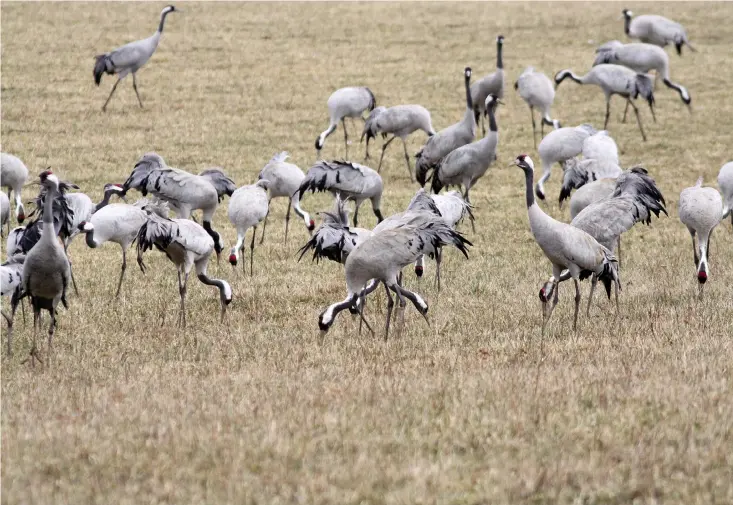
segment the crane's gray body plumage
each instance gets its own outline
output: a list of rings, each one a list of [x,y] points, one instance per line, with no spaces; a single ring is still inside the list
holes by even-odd
[[[612,41],[598,48],[594,65],[610,63],[625,66],[639,73],[646,74],[652,70],[656,71],[657,77],[662,79],[664,84],[677,92],[684,103],[689,106],[691,102],[691,96],[685,87],[670,80],[669,58],[665,50],[656,45],[645,43],[636,43],[622,44],[617,41]]]
[[[466,96],[466,109],[462,120],[442,130],[431,136],[423,147],[416,155],[417,160],[415,169],[417,182],[423,187],[427,181],[429,172],[434,169],[447,154],[461,146],[471,143],[475,136],[476,125],[470,88],[471,69],[467,67],[464,71],[464,80]]]
[[[144,39],[132,42],[107,53],[96,55],[93,73],[96,86],[100,85],[103,74],[117,75],[118,78],[101,110],[105,110],[119,82],[131,73],[133,77],[133,86],[141,108],[143,107],[137,88],[136,79],[136,73],[150,58],[157,48],[163,31],[165,19],[168,13],[177,11],[174,6],[168,5],[161,12],[158,30],[151,36]]]
[[[575,218],[582,210],[591,204],[609,197],[614,191],[616,183],[616,178],[603,178],[584,185],[572,194],[569,206],[571,219]]]
[[[722,219],[729,217],[731,218],[731,223],[733,226],[733,162],[728,162],[721,167],[717,180],[721,192],[723,196],[724,205]]]
[[[146,268],[143,262],[143,256],[144,252],[155,247],[164,252],[169,259],[176,265],[178,271],[179,291],[181,302],[179,313],[179,325],[186,326],[185,300],[188,276],[194,267],[198,278],[203,284],[215,286],[219,289],[221,309],[221,319],[223,320],[226,308],[232,299],[232,290],[227,282],[219,279],[210,279],[207,274],[207,266],[212,253],[215,249],[215,244],[208,232],[200,225],[188,219],[170,219],[162,217],[144,207],[148,214],[147,220],[139,229],[137,237],[137,246],[138,264],[144,273]]]
[[[0,236],[4,235],[3,234],[3,227],[4,229],[7,223],[9,228],[10,212],[10,202],[8,196],[4,193],[0,191]]]
[[[500,99],[504,97],[504,84],[505,78],[503,64],[503,57],[502,53],[504,37],[500,34],[496,40],[497,61],[495,72],[489,74],[474,82],[470,89],[476,125],[481,119],[482,128],[482,132],[485,136],[486,132],[485,123],[481,115],[485,113],[486,109],[485,103],[487,98],[490,94],[495,96]]]
[[[415,104],[388,107],[376,107],[370,114],[365,123],[361,138],[366,137],[366,148],[365,159],[369,159],[369,145],[370,139],[375,138],[380,134],[386,139],[388,134],[392,134],[392,138],[384,141],[377,172],[380,172],[384,155],[387,147],[396,138],[400,138],[403,144],[405,158],[410,179],[413,177],[406,145],[406,138],[417,130],[422,130],[430,137],[436,133],[433,128],[430,113],[425,107]]]
[[[372,91],[366,87],[347,87],[338,89],[332,93],[327,102],[329,114],[329,125],[327,129],[322,132],[316,140],[315,147],[319,156],[327,137],[335,131],[340,120],[344,131],[344,135],[346,155],[348,158],[348,137],[345,125],[345,118],[363,118],[363,113],[372,111],[376,106],[376,99]]]
[[[555,80],[557,86],[565,79],[569,78],[579,84],[592,84],[600,87],[604,94],[606,101],[606,111],[604,129],[607,129],[610,115],[610,100],[613,95],[618,95],[626,99],[626,103],[632,107],[635,113],[643,141],[646,138],[637,107],[632,100],[640,96],[646,100],[654,117],[654,107],[653,83],[648,75],[638,73],[623,65],[609,64],[600,64],[592,67],[584,76],[575,75],[569,68],[556,73]]]
[[[359,208],[364,201],[369,199],[378,221],[382,221],[383,217],[381,211],[381,200],[383,189],[383,182],[381,176],[371,168],[356,163],[344,161],[328,161],[322,160],[315,163],[308,171],[298,190],[299,198],[302,199],[306,191],[317,192],[330,191],[334,196],[338,195],[343,199],[350,199],[355,202],[354,227],[358,224],[357,216]]]
[[[593,159],[613,162],[617,165],[619,164],[618,147],[616,143],[607,130],[601,130],[586,138],[583,142],[581,153],[583,157]]]
[[[622,169],[614,162],[607,159],[600,160],[591,158],[582,159],[572,158],[566,162],[566,167],[563,176],[563,182],[559,197],[559,204],[562,206],[563,201],[569,197],[573,189],[578,189],[591,182],[602,179],[615,179],[622,173]]]
[[[7,189],[7,196],[10,201],[13,197],[13,192],[16,208],[16,218],[19,224],[25,220],[25,213],[22,201],[22,189],[28,178],[28,170],[24,163],[16,156],[6,153],[0,153],[0,184]]]
[[[250,247],[251,272],[253,276],[253,255],[256,231],[257,225],[265,219],[269,211],[269,200],[267,190],[269,181],[265,179],[260,179],[254,184],[240,187],[232,194],[228,208],[228,218],[237,231],[237,240],[235,245],[230,249],[229,262],[235,267],[243,249],[246,232],[249,228],[253,228],[252,240]]]
[[[258,178],[267,180],[269,182],[268,186],[269,202],[274,198],[286,197],[289,201],[286,216],[286,230],[285,237],[287,242],[287,233],[290,216],[290,211],[291,207],[295,210],[296,214],[302,219],[309,232],[313,231],[315,224],[309,213],[302,209],[300,205],[300,195],[298,191],[300,185],[305,178],[305,174],[297,165],[287,162],[288,153],[284,151],[275,155],[260,172]],[[266,216],[263,226],[261,244],[264,240],[265,232],[267,221]]]
[[[541,141],[538,148],[543,173],[541,177],[537,182],[535,190],[538,198],[545,200],[544,184],[550,177],[553,163],[564,163],[568,160],[582,153],[583,143],[589,136],[595,134],[596,130],[589,124],[583,124],[576,127],[565,127],[554,130],[548,133]]]
[[[723,216],[723,201],[721,195],[715,188],[702,186],[703,180],[700,176],[695,186],[682,190],[678,205],[679,220],[687,227],[692,239],[695,264],[697,268],[697,274],[698,280],[701,285],[705,283],[709,274],[708,257],[710,237],[714,229],[720,222]],[[697,246],[695,241],[697,236]]]
[[[689,42],[684,27],[680,24],[660,15],[644,15],[633,17],[633,13],[627,9],[623,9],[622,13],[624,17],[624,30],[627,36],[633,39],[638,39],[642,42],[657,45],[655,46],[666,47],[669,43],[674,44],[678,54],[681,55],[681,50],[683,45],[687,45],[694,53],[696,50]]]

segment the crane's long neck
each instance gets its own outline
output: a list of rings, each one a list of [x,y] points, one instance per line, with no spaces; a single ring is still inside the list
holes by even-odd
[[[164,29],[164,25],[166,17],[170,12],[170,11],[165,10],[167,11],[162,12],[161,15],[159,26],[157,32],[157,33],[162,34]]]
[[[526,204],[528,209],[535,205],[535,200],[533,190],[533,171],[530,169],[525,169],[526,191]]]
[[[625,14],[624,17],[624,31],[626,35],[630,35],[630,28],[631,16]]]
[[[497,66],[496,64],[497,69],[503,69],[503,62],[502,53],[503,43],[499,41],[497,41]]]
[[[497,133],[498,129],[495,117],[496,104],[492,103],[487,109],[487,113],[489,117],[489,131],[487,131],[487,137],[491,133]]]
[[[109,190],[108,190],[104,192],[103,198],[99,203],[95,205],[93,212],[94,214],[102,208],[108,205],[112,194],[115,191]]]
[[[465,80],[466,102],[468,111],[472,111],[473,109],[473,104],[470,89],[470,77],[466,75]]]
[[[46,190],[42,220],[43,226],[43,232],[40,241],[53,242],[57,234],[57,232],[54,226],[53,213],[53,202],[57,194],[58,190],[56,186],[53,186]]]
[[[572,71],[568,70],[562,77],[561,81],[562,80],[569,77],[570,79],[579,84],[585,84],[586,82],[586,76],[579,76],[573,73]]]
[[[202,273],[197,276],[201,282],[206,285],[215,286],[219,289],[221,299],[223,304],[230,303],[226,300],[231,300],[231,288],[227,282],[219,279],[215,279],[209,278],[206,274]]]

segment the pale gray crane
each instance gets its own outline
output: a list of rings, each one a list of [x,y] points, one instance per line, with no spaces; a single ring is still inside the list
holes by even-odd
[[[544,183],[550,178],[552,165],[556,163],[564,164],[568,160],[582,153],[584,141],[590,136],[597,132],[590,124],[583,124],[576,127],[565,127],[554,130],[548,133],[542,140],[538,148],[543,173],[536,185],[535,189],[537,197],[542,200],[545,200]]]
[[[372,111],[376,106],[376,99],[372,91],[366,87],[345,87],[337,90],[329,97],[327,104],[329,115],[329,127],[320,134],[315,142],[316,153],[318,158],[320,158],[320,153],[327,137],[335,131],[340,120],[344,131],[345,151],[345,157],[348,158],[348,136],[345,123],[345,118],[359,118],[363,119],[363,113]]]
[[[2,315],[6,320],[8,326],[7,333],[7,355],[12,356],[12,338],[14,314],[18,303],[19,289],[22,284],[22,279],[23,265],[25,258],[25,254],[18,254],[8,258],[8,261],[0,265],[0,297],[11,296],[11,314],[1,311]]]
[[[722,219],[724,211],[723,202],[720,194],[715,188],[702,186],[704,178],[700,177],[694,186],[682,190],[678,205],[678,211],[681,222],[686,225],[692,239],[694,258],[694,262],[697,269],[697,277],[700,288],[700,294],[702,294],[702,289],[709,276],[708,254],[711,234]]]
[[[449,227],[439,216],[426,212],[414,212],[409,220],[394,226],[377,231],[356,246],[351,252],[345,262],[345,273],[347,288],[347,296],[343,301],[335,303],[326,308],[319,316],[319,326],[322,336],[329,330],[338,314],[346,308],[357,309],[357,299],[362,298],[361,308],[363,308],[363,297],[370,282],[375,279],[384,285],[387,296],[387,310],[384,339],[388,339],[390,323],[394,302],[391,292],[395,293],[399,302],[399,332],[403,325],[405,298],[411,301],[420,314],[427,320],[428,305],[421,296],[400,286],[397,279],[403,268],[425,254],[434,254],[437,247],[455,245],[467,258],[467,248],[470,244],[462,235]]]
[[[571,219],[573,219],[585,208],[591,204],[609,197],[615,190],[616,178],[603,178],[584,185],[572,194],[569,206]]]
[[[228,218],[237,231],[237,242],[230,250],[229,261],[233,267],[237,264],[241,252],[244,248],[244,242],[246,233],[249,228],[253,228],[250,246],[250,272],[253,277],[253,260],[257,225],[265,219],[269,211],[269,202],[267,192],[269,181],[265,179],[260,179],[254,184],[240,187],[233,194],[228,205]],[[244,261],[242,265],[244,270]]]
[[[461,146],[471,143],[474,139],[476,131],[476,123],[474,115],[470,84],[472,72],[470,67],[466,67],[464,71],[464,78],[466,98],[466,110],[462,120],[442,130],[430,137],[426,143],[416,155],[416,180],[422,187],[427,183],[429,172],[434,169],[447,154]]]
[[[620,236],[640,221],[650,226],[652,213],[659,219],[661,213],[667,214],[664,197],[654,181],[643,167],[635,167],[618,176],[614,183],[613,193],[607,197],[591,204],[574,217],[570,225],[586,232],[614,254],[620,254]],[[540,291],[540,298],[545,304],[552,296],[552,292],[556,285],[555,278],[551,277]],[[594,273],[586,313],[590,315],[591,302],[598,278]],[[561,282],[571,278],[570,273],[566,269],[556,281]],[[616,305],[618,311],[618,292],[616,288],[615,293]]]
[[[485,137],[486,133],[485,120],[481,117],[486,111],[485,105],[487,97],[491,94],[500,99],[504,96],[504,72],[502,52],[504,40],[504,35],[499,35],[496,40],[497,54],[496,72],[491,73],[476,81],[470,88],[475,120],[476,124],[481,120],[482,132]]]
[[[22,189],[28,178],[28,170],[24,163],[16,156],[6,153],[0,153],[0,184],[7,189],[7,195],[9,200],[11,200],[14,192],[14,197],[16,208],[16,218],[18,223],[22,223],[25,218],[25,212],[22,200]],[[10,222],[8,219],[8,232]]]
[[[624,31],[627,36],[633,39],[638,39],[642,42],[653,44],[662,47],[666,47],[669,43],[673,43],[680,57],[682,53],[682,46],[686,45],[691,51],[696,52],[696,50],[689,42],[684,27],[680,24],[660,15],[643,15],[633,18],[633,12],[627,9],[623,9],[622,14],[624,21]]]
[[[609,161],[619,165],[618,146],[607,130],[601,130],[586,138],[583,142],[581,153],[584,158],[589,158],[601,161]]]
[[[41,184],[46,190],[42,220],[43,224],[43,231],[38,241],[27,254],[24,263],[22,277],[22,296],[30,296],[34,314],[34,324],[33,343],[30,353],[33,366],[37,355],[36,342],[36,334],[40,326],[41,310],[48,310],[51,320],[48,331],[48,355],[50,356],[53,336],[56,324],[56,310],[60,301],[67,308],[66,293],[71,274],[69,262],[62,246],[56,238],[53,215],[53,208],[55,197],[59,192],[59,179],[49,170],[44,170],[39,176]]]
[[[548,77],[543,73],[535,70],[533,66],[528,66],[523,72],[514,84],[514,89],[518,91],[520,96],[529,107],[532,121],[534,147],[537,148],[536,137],[536,126],[534,114],[535,107],[539,110],[541,118],[540,122],[541,130],[541,137],[544,137],[544,125],[552,126],[555,130],[562,127],[558,119],[552,119],[550,111],[554,101],[555,93],[552,83]]]
[[[562,70],[555,75],[556,87],[567,77],[580,84],[591,84],[599,86],[603,92],[606,100],[606,109],[605,120],[603,130],[607,129],[610,113],[610,98],[615,94],[624,98],[629,105],[633,108],[643,140],[647,141],[637,107],[632,100],[640,96],[647,101],[655,122],[653,84],[649,76],[638,73],[622,65],[606,64],[601,64],[591,68],[584,76],[578,76],[569,69]]]
[[[532,191],[534,164],[529,156],[522,154],[516,158],[514,163],[525,172],[526,202],[531,231],[537,243],[552,264],[554,279],[559,279],[563,270],[567,269],[573,279],[576,291],[573,329],[577,330],[577,317],[581,298],[579,281],[594,274],[603,282],[610,297],[610,287],[613,282],[620,288],[617,260],[610,250],[599,243],[587,233],[570,225],[555,220],[542,211],[536,202]],[[551,305],[543,304],[543,331],[558,301],[559,285],[554,286],[554,297]]]
[[[118,78],[102,108],[104,112],[121,80],[131,73],[133,80],[133,86],[141,109],[143,105],[137,88],[136,77],[137,71],[148,61],[155,51],[161,38],[166,17],[170,12],[182,12],[173,5],[168,5],[161,12],[158,30],[151,37],[129,43],[110,52],[102,54],[96,56],[93,74],[96,85],[99,86],[104,73],[112,75],[117,74]]]
[[[398,137],[402,140],[406,164],[411,182],[413,181],[413,175],[406,144],[406,138],[417,130],[422,130],[430,137],[436,133],[432,125],[430,112],[421,105],[412,104],[408,105],[399,105],[391,107],[376,107],[370,114],[366,122],[362,133],[361,140],[366,136],[366,147],[365,160],[369,160],[369,143],[371,138],[375,138],[381,133],[384,139],[389,134],[393,134],[391,138],[383,142],[379,164],[377,172],[381,172],[381,168],[386,149],[393,140]]]
[[[315,229],[315,223],[309,214],[300,207],[299,187],[305,177],[303,171],[296,165],[286,161],[289,155],[286,151],[275,155],[259,173],[259,179],[265,179],[269,181],[268,188],[268,210],[272,198],[288,197],[288,207],[285,218],[285,241],[287,245],[288,229],[291,207],[295,210],[296,214],[303,220],[309,234]],[[260,243],[264,242],[269,209],[264,221]]]
[[[562,185],[559,197],[559,207],[561,208],[565,199],[569,198],[573,189],[578,189],[591,182],[601,179],[616,179],[623,171],[617,164],[612,161],[589,158],[583,159],[572,158],[566,162]]]
[[[646,74],[655,69],[657,78],[661,77],[662,81],[667,87],[675,90],[691,112],[691,96],[685,87],[670,80],[669,58],[665,50],[656,45],[644,43],[635,43],[623,44],[618,41],[611,41],[598,48],[594,66],[601,64],[616,64],[625,66],[637,72]],[[626,115],[625,110],[624,119]]]
[[[723,197],[724,202],[723,215],[720,219],[724,219],[729,216],[731,219],[731,223],[733,226],[733,162],[728,162],[721,167],[718,177],[718,184]]]
[[[148,210],[148,217],[145,223],[140,227],[137,238],[137,261],[144,274],[147,267],[143,261],[143,253],[155,247],[164,252],[167,257],[177,266],[180,300],[180,305],[178,321],[179,326],[186,327],[185,299],[187,291],[187,278],[194,267],[196,274],[202,284],[218,287],[221,307],[221,321],[223,322],[227,306],[231,303],[233,295],[230,285],[225,280],[209,278],[207,274],[207,266],[212,253],[215,249],[214,241],[205,229],[197,223],[188,219],[170,219],[162,217],[153,212]]]
[[[179,219],[186,219],[190,218],[194,210],[201,209],[203,214],[202,219],[203,227],[214,241],[214,246],[218,259],[224,246],[219,233],[212,229],[211,223],[215,212],[220,200],[219,192],[228,187],[232,181],[225,176],[219,169],[203,175],[194,175],[188,172],[175,168],[169,167],[161,156],[151,151],[142,156],[135,166],[131,174],[123,185],[124,195],[131,188],[137,189],[144,197],[149,193],[155,195],[158,199],[169,202],[170,207]]]
[[[322,223],[315,231],[308,242],[298,251],[300,254],[298,260],[302,259],[306,252],[313,251],[312,260],[318,262],[322,259],[326,259],[343,264],[352,250],[362,241],[372,235],[372,231],[367,229],[349,226],[348,214],[344,201],[337,194],[332,211],[319,213],[323,216]]]
[[[132,243],[135,239],[141,227],[147,220],[148,215],[144,207],[149,211],[153,212],[162,217],[168,217],[169,208],[167,202],[157,202],[153,203],[144,198],[139,200],[132,205],[124,203],[117,203],[108,205],[93,213],[89,220],[79,223],[77,227],[79,231],[85,234],[87,247],[97,248],[107,242],[117,243],[122,248],[122,260],[121,271],[116,290],[115,298],[119,297],[127,265],[126,260],[126,253]]]
[[[3,236],[3,230],[7,224],[9,233],[10,209],[10,202],[7,195],[4,193],[0,192],[0,236]]]
[[[485,137],[478,141],[464,145],[452,151],[442,159],[433,174],[431,186],[432,191],[437,194],[446,186],[457,185],[462,185],[464,189],[463,197],[470,204],[469,191],[486,172],[491,164],[496,158],[496,151],[499,139],[497,123],[495,117],[495,112],[498,104],[502,103],[495,95],[491,94],[486,99],[485,111],[489,117],[489,129],[486,133]]]
[[[359,225],[357,220],[359,208],[364,201],[370,199],[373,211],[379,223],[384,219],[381,210],[381,200],[383,189],[383,182],[381,176],[371,168],[356,163],[344,161],[329,161],[322,160],[315,163],[308,171],[298,190],[298,195],[301,200],[306,191],[317,192],[330,191],[334,196],[338,195],[343,199],[349,199],[355,201],[355,208],[353,220],[355,226]]]

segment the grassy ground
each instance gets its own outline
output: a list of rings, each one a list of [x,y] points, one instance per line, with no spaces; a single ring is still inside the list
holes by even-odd
[[[122,182],[142,153],[155,149],[172,165],[193,171],[219,164],[240,184],[251,183],[273,153],[286,149],[304,170],[314,161],[313,140],[327,126],[326,97],[339,86],[369,85],[380,104],[421,103],[430,109],[438,130],[456,121],[463,114],[462,67],[472,65],[477,77],[494,70],[496,34],[505,34],[506,105],[499,110],[499,160],[472,194],[478,224],[468,262],[454,251],[446,255],[442,293],[432,287],[433,264],[421,284],[406,270],[406,282],[430,303],[430,327],[410,308],[402,336],[388,341],[362,334],[348,314],[341,317],[321,344],[317,337],[317,314],[344,295],[342,267],[295,260],[295,252],[308,236],[296,220],[288,246],[283,245],[285,201],[274,201],[266,244],[256,249],[253,277],[224,263],[209,272],[229,280],[235,292],[228,325],[219,325],[216,291],[193,280],[189,290],[189,329],[176,330],[176,270],[161,253],[150,253],[146,275],[130,267],[120,301],[113,298],[121,257],[115,244],[92,251],[79,239],[70,248],[81,293],[60,316],[53,367],[46,369],[20,364],[29,351],[32,325],[18,322],[14,358],[2,357],[2,503],[680,503],[728,503],[733,501],[733,390],[731,386],[733,239],[729,222],[717,228],[712,241],[711,277],[699,301],[688,232],[677,218],[677,195],[701,175],[712,185],[722,163],[730,159],[732,5],[724,3],[627,5],[636,11],[661,13],[684,23],[699,53],[670,56],[673,78],[688,87],[694,100],[691,116],[672,90],[657,88],[658,123],[642,110],[649,141],[643,144],[634,123],[620,124],[622,102],[614,100],[610,130],[620,146],[622,165],[644,164],[667,196],[669,216],[629,231],[623,244],[621,314],[615,319],[613,305],[598,295],[589,319],[582,314],[577,334],[572,332],[572,290],[566,285],[544,341],[537,291],[551,268],[529,233],[520,169],[504,167],[521,151],[533,154],[528,110],[510,86],[529,63],[551,75],[564,67],[583,72],[592,64],[594,44],[623,36],[620,4],[496,4],[404,3],[182,4],[183,15],[170,15],[160,48],[138,78],[145,109],[139,110],[130,80],[120,86],[106,114],[99,110],[114,81],[107,75],[99,89],[92,84],[93,55],[153,33],[162,4],[2,3],[2,150],[21,156],[34,175],[49,165],[97,199],[105,182]],[[567,82],[559,88],[554,110],[563,123],[602,126],[604,103],[600,90]],[[394,144],[383,167],[385,215],[402,210],[417,187],[407,181],[401,149]],[[226,216],[226,201],[213,221],[230,245],[237,237]],[[547,185],[551,215],[568,220],[567,210],[557,209],[558,173]],[[325,157],[344,156],[341,129],[326,142]],[[384,296],[370,302],[367,318],[381,328]],[[329,207],[329,198],[307,196],[303,206],[314,212]],[[415,153],[425,138],[417,133],[408,144]],[[351,153],[360,162],[363,146],[353,143]],[[375,218],[364,211],[366,226]]]

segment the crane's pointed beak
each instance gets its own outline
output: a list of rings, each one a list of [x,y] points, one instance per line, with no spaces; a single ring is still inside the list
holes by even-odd
[[[422,314],[426,322],[430,328],[432,328],[427,313],[424,313]]]

